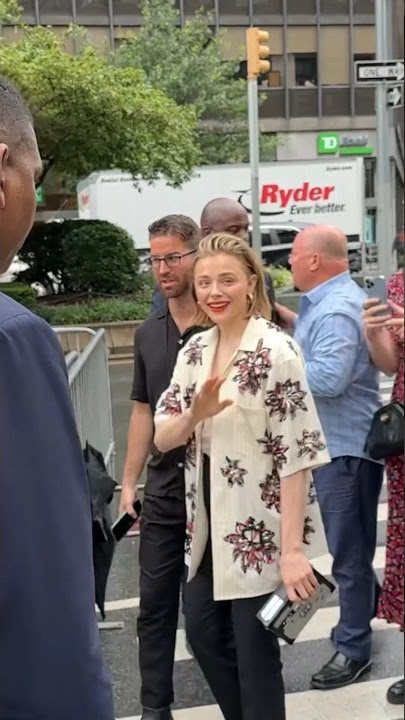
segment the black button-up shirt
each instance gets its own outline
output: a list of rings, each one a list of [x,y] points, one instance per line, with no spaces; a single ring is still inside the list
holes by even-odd
[[[170,314],[166,303],[164,308],[157,312],[140,325],[135,334],[134,359],[134,378],[131,399],[141,403],[149,404],[153,414],[160,397],[170,384],[179,351],[196,332],[201,332],[201,328],[195,327],[190,328],[182,335]],[[165,454],[159,453],[153,446],[151,450],[152,456],[148,464],[148,469],[146,490],[150,495],[184,497],[184,478],[183,473],[184,449],[177,449]]]

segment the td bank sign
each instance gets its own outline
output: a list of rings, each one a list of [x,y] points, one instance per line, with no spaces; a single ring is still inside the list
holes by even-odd
[[[368,135],[361,135],[355,136],[336,133],[322,133],[318,135],[318,155],[361,156],[365,156],[374,154],[374,148],[368,145]]]

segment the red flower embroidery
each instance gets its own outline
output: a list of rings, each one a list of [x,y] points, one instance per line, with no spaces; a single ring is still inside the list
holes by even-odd
[[[281,511],[281,487],[280,478],[276,469],[271,474],[267,474],[266,479],[260,486],[261,490],[262,490],[261,499],[265,504],[267,509],[271,509],[275,508],[279,514]]]
[[[177,415],[181,414],[181,392],[180,385],[174,382],[168,389],[161,399],[157,408],[157,413],[161,413],[169,415]]]
[[[188,347],[184,354],[187,358],[187,364],[195,366],[202,365],[202,360],[203,350],[208,346],[203,344],[203,341],[202,337],[197,337],[189,342]]]
[[[239,467],[240,460],[232,460],[228,457],[226,457],[226,466],[221,468],[221,472],[222,476],[226,478],[229,486],[232,487],[236,484],[241,487],[244,485],[244,478],[247,474],[247,471],[244,469]]]
[[[192,483],[186,493],[187,518],[186,531],[185,550],[186,554],[191,554],[191,547],[193,538],[195,522],[196,502],[197,491],[196,484]]]
[[[270,417],[278,415],[280,422],[285,421],[288,415],[293,419],[296,417],[298,410],[307,411],[308,409],[304,401],[307,393],[301,389],[300,381],[293,382],[290,378],[284,383],[277,382],[274,389],[266,393],[265,405],[270,408]]]
[[[262,450],[263,454],[272,454],[277,469],[281,469],[283,465],[287,463],[287,458],[286,454],[289,449],[289,446],[283,444],[284,436],[282,435],[274,436],[270,431],[266,430],[264,438],[257,440],[258,444],[262,446]]]
[[[186,525],[185,547],[185,552],[187,555],[191,555],[191,549],[194,531],[194,521],[189,521]]]
[[[267,348],[263,348],[263,341],[261,338],[254,352],[244,352],[242,357],[234,364],[239,370],[233,379],[238,383],[239,389],[242,395],[248,392],[254,396],[256,396],[262,385],[262,381],[268,378],[268,371],[272,366],[270,355],[271,351]]]
[[[224,538],[225,541],[233,545],[233,558],[235,563],[240,558],[243,572],[246,574],[249,569],[255,570],[259,576],[263,570],[263,566],[272,564],[275,560],[274,555],[278,549],[273,541],[274,533],[266,528],[263,521],[256,522],[253,517],[249,517],[245,523],[241,522],[236,523],[236,529],[235,533],[229,535]]]
[[[281,328],[277,325],[274,323],[270,321],[268,321],[267,324],[267,328],[271,330],[273,330],[277,332],[283,332],[282,328]]]
[[[311,461],[316,459],[318,452],[326,449],[326,446],[321,437],[321,433],[319,430],[313,431],[304,430],[302,439],[297,441],[299,448],[299,457],[303,457],[308,456]]]

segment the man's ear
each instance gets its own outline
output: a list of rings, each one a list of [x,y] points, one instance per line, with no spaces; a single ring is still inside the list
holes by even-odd
[[[0,209],[4,209],[6,204],[5,190],[6,182],[6,173],[8,164],[9,156],[9,149],[7,145],[3,143],[0,143]]]
[[[320,253],[315,253],[312,258],[311,260],[310,267],[311,272],[315,272],[319,270],[321,263],[321,258],[319,254]]]

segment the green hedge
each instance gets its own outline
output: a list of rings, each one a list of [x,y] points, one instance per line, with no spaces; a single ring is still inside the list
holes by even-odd
[[[37,301],[37,296],[35,290],[28,285],[21,283],[14,282],[10,283],[0,283],[0,290],[13,299],[29,309],[33,311],[36,307]]]
[[[141,300],[133,299],[114,298],[108,299],[95,299],[87,303],[72,305],[66,305],[62,304],[53,306],[41,304],[37,305],[36,312],[48,322],[52,325],[84,325],[96,323],[102,323],[119,322],[141,320],[145,319],[150,313],[150,298],[146,298]]]

